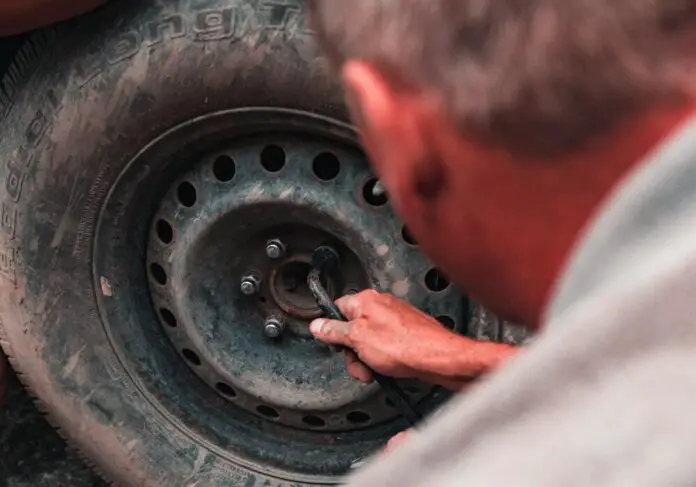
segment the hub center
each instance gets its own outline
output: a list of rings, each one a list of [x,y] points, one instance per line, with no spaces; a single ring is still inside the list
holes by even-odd
[[[307,284],[307,277],[312,268],[309,256],[292,256],[271,271],[270,289],[272,296],[279,308],[289,315],[297,318],[309,320],[320,317],[322,313]],[[323,283],[332,297],[334,297],[334,283],[329,279],[323,278]]]

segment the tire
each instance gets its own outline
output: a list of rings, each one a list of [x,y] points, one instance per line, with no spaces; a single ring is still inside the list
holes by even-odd
[[[115,350],[100,301],[130,284],[95,280],[94,248],[101,215],[118,179],[141,150],[169,129],[215,111],[257,107],[279,107],[346,121],[341,91],[317,56],[313,36],[304,23],[304,4],[299,0],[160,1],[119,2],[71,22],[33,34],[0,86],[0,158],[3,162],[0,193],[0,343],[26,386],[38,397],[55,425],[110,479],[121,485],[169,485],[298,486],[336,483],[338,467],[327,460],[326,472],[305,473],[301,468],[287,476],[280,460],[265,465],[224,450],[195,430],[185,428],[135,381]],[[367,451],[375,448],[388,432],[383,431],[358,447]],[[331,459],[330,444],[313,448],[314,462],[321,465],[323,449]],[[288,445],[279,445],[287,457],[294,455]],[[154,165],[147,167],[150,175],[160,170]]]

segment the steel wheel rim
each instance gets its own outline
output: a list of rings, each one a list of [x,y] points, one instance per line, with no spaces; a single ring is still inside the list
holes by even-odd
[[[336,433],[327,431],[300,431],[293,427],[293,448],[299,457],[287,459],[285,454],[260,458],[242,450],[248,445],[260,441],[252,430],[278,428],[276,423],[261,427],[260,417],[242,423],[229,414],[229,402],[204,383],[206,393],[202,393],[201,382],[182,360],[178,352],[164,349],[161,334],[162,318],[140,293],[148,287],[149,277],[142,262],[138,271],[136,260],[146,260],[146,248],[138,235],[148,235],[160,201],[167,192],[153,190],[163,179],[170,185],[184,172],[194,166],[191,161],[201,154],[190,148],[196,144],[205,144],[206,151],[224,141],[262,134],[275,134],[284,127],[283,134],[316,135],[354,147],[355,139],[351,128],[326,118],[288,110],[246,109],[215,113],[180,125],[152,143],[133,159],[109,195],[98,224],[94,254],[95,289],[106,330],[121,364],[138,389],[158,411],[178,429],[220,457],[247,468],[296,482],[317,483],[335,483],[356,457],[363,457],[378,448],[389,436],[406,427],[406,423],[398,418],[360,430],[360,434],[350,431],[336,437]],[[185,376],[195,378],[186,383],[187,391],[178,390],[184,397],[173,397],[173,392],[155,379],[162,376],[175,378],[167,387],[179,387]],[[200,400],[205,395],[199,414],[183,411],[178,401]],[[449,394],[439,391],[424,400],[422,406],[427,409],[442,402]],[[324,465],[319,469],[311,459],[320,442]],[[161,347],[162,356],[154,360],[152,350],[143,345],[154,341]],[[220,414],[219,420],[203,421],[209,414]],[[180,365],[172,366],[168,361],[173,353]],[[182,131],[188,131],[189,141],[180,140]],[[145,304],[150,307],[149,316],[142,316]],[[104,288],[113,291],[109,297],[103,293]],[[112,256],[103,250],[110,245]]]

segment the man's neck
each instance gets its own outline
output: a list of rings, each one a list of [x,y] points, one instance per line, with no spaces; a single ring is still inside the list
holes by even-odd
[[[650,153],[655,150],[688,120],[696,114],[696,105],[679,105],[654,108],[620,126],[620,128],[596,141],[583,150],[547,164],[554,164],[566,171],[568,178],[586,178],[590,163],[593,169],[593,189],[597,193],[591,194],[566,195],[578,203],[570,206],[576,210],[567,214],[567,218],[576,218],[576,232],[556,233],[558,240],[556,248],[567,250],[559,251],[555,260],[551,258],[545,272],[545,279],[537,286],[530,286],[529,307],[525,313],[533,323],[539,323],[557,282],[565,270],[566,264],[588,224],[601,206],[625,178],[649,159]]]

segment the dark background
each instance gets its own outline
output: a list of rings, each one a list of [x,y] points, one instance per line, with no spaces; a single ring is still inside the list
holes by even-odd
[[[14,374],[10,374],[7,394],[4,402],[0,407],[0,487],[107,487],[106,483],[100,480],[98,476],[91,472],[48,423],[35,405],[33,401],[20,385]]]
[[[17,36],[0,38],[0,78],[5,71],[14,57],[14,54],[21,45],[25,36],[21,35]]]

